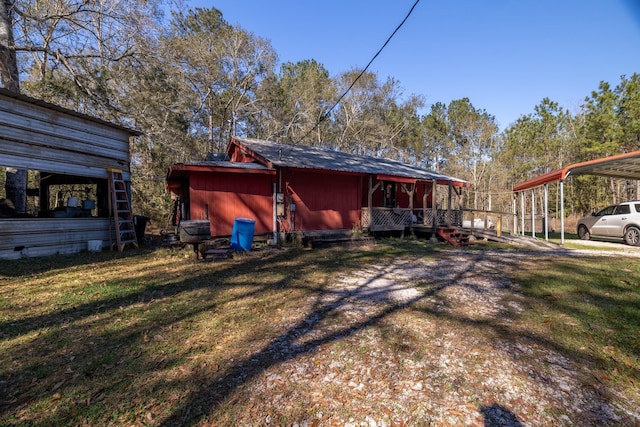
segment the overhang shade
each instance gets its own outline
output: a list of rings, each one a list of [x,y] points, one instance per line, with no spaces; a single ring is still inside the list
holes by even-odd
[[[519,192],[541,186],[556,181],[562,181],[571,175],[581,175],[586,174],[607,177],[640,180],[640,150],[608,157],[592,160],[571,165],[528,180],[518,184],[513,187],[513,192]]]

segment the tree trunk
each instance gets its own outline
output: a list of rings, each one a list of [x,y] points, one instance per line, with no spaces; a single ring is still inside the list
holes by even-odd
[[[14,47],[14,41],[12,25],[13,7],[13,0],[0,0],[0,81],[3,87],[13,92],[19,93],[19,77],[16,54]]]
[[[6,180],[5,184],[6,198],[12,201],[15,208],[18,213],[26,213],[26,202],[27,174],[27,170],[23,169],[18,170],[13,168],[6,168]]]
[[[14,4],[13,0],[0,0],[0,82],[4,88],[19,94],[19,74],[17,64],[16,52],[14,48],[14,41],[12,25],[13,10]],[[18,170],[7,167],[6,174],[5,190],[7,199],[11,200],[18,213],[22,213],[26,212],[27,169]]]

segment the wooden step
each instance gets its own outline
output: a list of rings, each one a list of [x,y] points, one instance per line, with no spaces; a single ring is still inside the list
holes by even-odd
[[[440,228],[436,230],[437,234],[450,244],[455,247],[465,247],[471,245],[469,235],[456,229],[452,228]]]

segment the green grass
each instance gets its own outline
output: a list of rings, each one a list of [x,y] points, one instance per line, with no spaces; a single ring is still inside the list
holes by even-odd
[[[296,344],[294,332],[312,321],[318,295],[330,290],[335,277],[373,264],[390,263],[399,256],[436,258],[450,247],[411,240],[388,239],[363,248],[350,248],[266,250],[220,262],[195,262],[191,251],[150,250],[92,254],[1,262],[0,273],[0,425],[159,425],[165,420],[185,419],[194,424],[201,412],[209,410],[212,401],[218,402],[216,418],[232,421],[248,410],[236,396],[244,385],[260,366],[272,366],[283,361],[267,350],[281,342]],[[635,262],[607,257],[583,259],[553,257],[541,263],[525,263],[511,273],[521,286],[528,306],[515,324],[571,357],[592,367],[599,380],[636,397],[640,368],[638,338],[640,319],[640,266]],[[417,343],[420,338],[401,334],[402,329],[388,319],[379,323],[379,334],[384,345],[413,360],[421,360],[430,343]],[[368,345],[356,347],[337,336],[330,344],[334,351],[354,351],[362,357],[376,350]],[[274,414],[274,420],[295,421],[306,408],[293,404],[291,411]],[[468,251],[501,250],[505,245],[479,244]],[[411,322],[410,314],[403,313],[403,321]],[[490,335],[496,331],[476,331]]]
[[[552,338],[553,342],[590,361],[600,379],[610,381],[636,394],[640,383],[640,327],[640,264],[633,258],[595,257],[581,258],[550,258],[545,261],[523,266],[515,274],[515,279],[520,283],[527,298],[528,306],[521,320],[539,335]]]

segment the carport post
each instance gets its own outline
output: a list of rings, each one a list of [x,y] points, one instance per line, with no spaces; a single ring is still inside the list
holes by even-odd
[[[513,200],[513,235],[517,235],[518,234],[517,225],[517,197],[514,193]]]
[[[531,191],[531,200],[532,204],[531,209],[531,222],[532,228],[531,232],[533,238],[536,238],[535,231],[535,193],[533,188]]]
[[[561,234],[561,243],[563,246],[565,242],[564,225],[565,216],[564,213],[564,196],[563,181],[562,179],[559,181],[560,185],[560,202]]]
[[[549,241],[548,230],[548,184],[544,184],[544,225],[543,223],[544,231],[545,241]]]
[[[521,200],[521,235],[524,236],[525,234],[525,229],[524,224],[525,226],[525,201],[524,192],[520,192]]]

